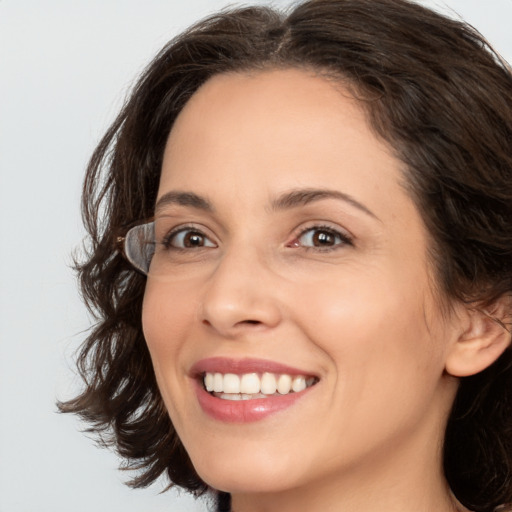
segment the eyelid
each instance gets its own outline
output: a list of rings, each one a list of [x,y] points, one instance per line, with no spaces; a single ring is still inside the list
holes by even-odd
[[[188,248],[174,246],[170,244],[171,240],[181,233],[189,231],[198,233],[208,240],[213,244],[213,247],[217,247],[218,243],[208,229],[201,225],[193,223],[187,223],[183,224],[180,224],[170,229],[166,230],[164,235],[157,238],[157,243],[164,245],[167,248],[171,248],[177,250],[188,250]],[[207,248],[212,248],[212,246],[203,246]]]
[[[330,250],[349,245],[354,245],[355,236],[345,228],[327,221],[310,221],[305,224],[303,223],[295,229],[292,234],[292,240],[284,244],[289,247],[301,237],[309,231],[322,230],[332,233],[341,238],[341,243],[331,246],[327,246],[323,248],[319,247],[300,246],[305,249]],[[218,239],[211,230],[201,223],[189,222],[177,224],[173,226],[169,223],[171,227],[163,227],[164,235],[158,236],[158,228],[156,231],[156,243],[168,246],[168,242],[179,233],[188,230],[197,232],[209,240],[217,248],[219,245]],[[173,246],[174,250],[183,248]],[[160,219],[161,223],[165,217]],[[206,246],[207,248],[213,246]]]
[[[342,242],[332,246],[327,246],[323,248],[319,246],[318,247],[308,246],[299,246],[305,249],[310,249],[324,251],[334,250],[341,247],[349,245],[353,246],[355,237],[347,230],[337,225],[333,226],[332,224],[320,221],[313,221],[306,226],[302,226],[295,230],[293,236],[293,242],[297,241],[308,232],[313,231],[324,231],[329,232],[338,237],[342,240]],[[293,244],[287,243],[287,247]]]
[[[214,220],[212,224],[212,219],[210,216],[206,217],[202,215],[187,211],[174,211],[166,210],[166,212],[158,215],[154,221],[157,232],[163,232],[166,234],[172,231],[184,228],[196,229],[204,233],[209,237],[216,236],[210,226],[214,225],[215,231],[219,227]]]

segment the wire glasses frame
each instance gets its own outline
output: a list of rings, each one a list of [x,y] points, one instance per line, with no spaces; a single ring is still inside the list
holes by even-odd
[[[153,256],[155,252],[155,223],[153,219],[151,221],[136,225],[129,229],[125,235],[117,237],[116,241],[119,252],[139,271],[145,275],[149,275],[149,270]]]

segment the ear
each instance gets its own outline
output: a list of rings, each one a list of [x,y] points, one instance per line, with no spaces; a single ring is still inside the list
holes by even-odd
[[[512,313],[512,297],[504,296],[496,301],[491,309],[471,309],[465,306],[462,313],[460,334],[448,350],[445,369],[451,376],[462,377],[477,374],[494,363],[509,346],[511,342],[511,333],[506,327],[506,323]]]

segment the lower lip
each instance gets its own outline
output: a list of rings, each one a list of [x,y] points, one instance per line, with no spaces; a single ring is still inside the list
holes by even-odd
[[[229,400],[221,399],[212,395],[204,389],[200,383],[196,381],[196,392],[199,403],[205,413],[211,417],[217,420],[230,423],[246,423],[259,421],[275,413],[285,410],[292,406],[306,394],[312,388],[310,387],[300,392],[291,393],[284,395],[275,394],[265,398],[242,400]]]

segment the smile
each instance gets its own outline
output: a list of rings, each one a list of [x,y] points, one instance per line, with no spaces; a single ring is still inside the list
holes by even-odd
[[[215,397],[225,400],[250,400],[260,398],[267,398],[275,394],[282,395],[301,392],[310,387],[316,383],[315,377],[310,377],[303,375],[297,375],[293,376],[286,374],[278,374],[267,372],[262,374],[254,373],[247,373],[240,375],[229,373],[224,374],[220,373],[206,372],[203,378],[204,388]]]
[[[320,379],[312,373],[272,361],[256,359],[245,359],[237,360],[221,357],[200,360],[190,369],[190,376],[195,384],[195,391],[199,406],[206,415],[215,420],[230,423],[247,423],[262,420],[268,416],[293,407],[315,388]]]

